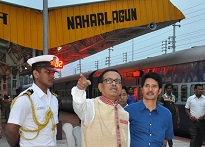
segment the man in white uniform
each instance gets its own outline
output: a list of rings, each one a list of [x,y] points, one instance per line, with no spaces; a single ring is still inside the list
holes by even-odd
[[[13,101],[11,105],[11,110],[7,126],[6,127],[7,141],[11,147],[15,147],[19,143],[21,147],[56,147],[56,125],[58,122],[58,101],[56,97],[50,92],[48,88],[52,86],[54,78],[54,73],[58,70],[56,70],[54,65],[58,62],[58,57],[51,55],[42,55],[36,57],[30,58],[27,62],[32,68],[32,73],[34,81],[33,85],[29,88],[23,92],[16,98]]]

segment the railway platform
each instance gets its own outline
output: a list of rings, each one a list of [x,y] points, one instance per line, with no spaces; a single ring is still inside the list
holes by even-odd
[[[61,111],[59,116],[59,120],[61,124],[61,126],[66,123],[69,123],[73,125],[73,127],[81,125],[79,124],[79,120],[76,114],[68,112],[63,112]],[[189,145],[189,140],[190,139],[186,138],[175,136],[173,140],[174,147],[188,147]],[[63,129],[59,129],[60,134],[57,135],[57,138],[59,138],[57,141],[57,147],[67,147],[67,143],[65,133],[61,130]],[[5,129],[6,123],[4,118],[3,117],[5,116],[1,116],[2,118],[3,135],[3,137],[4,138],[0,139],[0,147],[9,147],[9,146],[6,140],[5,133]]]

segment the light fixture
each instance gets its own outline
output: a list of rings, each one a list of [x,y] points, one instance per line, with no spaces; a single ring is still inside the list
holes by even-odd
[[[58,49],[57,50],[59,51],[63,48],[60,46],[56,48]]]

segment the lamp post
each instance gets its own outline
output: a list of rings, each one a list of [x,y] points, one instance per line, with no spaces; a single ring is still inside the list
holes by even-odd
[[[48,0],[43,0],[43,53],[44,55],[48,55]]]

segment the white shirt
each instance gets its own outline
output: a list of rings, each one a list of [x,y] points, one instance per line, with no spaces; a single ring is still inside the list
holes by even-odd
[[[202,94],[200,98],[195,97],[197,96],[195,95],[191,95],[193,96],[190,96],[187,100],[185,107],[185,108],[190,109],[190,113],[192,117],[193,116],[197,119],[201,116],[205,114],[205,96],[203,95]]]
[[[22,93],[26,92],[29,89],[33,89],[33,94],[30,96],[34,105],[35,109],[36,116],[39,123],[43,124],[45,121],[45,117],[46,111],[50,108],[54,114],[54,122],[52,122],[51,118],[50,120],[46,127],[41,130],[37,138],[36,138],[32,140],[26,140],[21,137],[20,140],[20,146],[23,147],[29,147],[52,146],[52,147],[56,146],[56,135],[57,131],[53,132],[52,129],[53,123],[56,124],[58,123],[58,102],[57,98],[53,95],[51,93],[48,89],[46,95],[34,82],[33,85]],[[11,123],[19,125],[26,129],[33,130],[37,129],[37,125],[35,123],[33,119],[31,103],[27,95],[23,95],[17,99],[12,108],[10,114],[8,121],[8,123]],[[23,135],[28,138],[32,138],[35,137],[36,133],[24,132],[23,131]]]
[[[86,92],[85,90],[81,90],[79,89],[75,86],[76,87],[73,87],[71,92],[73,99],[73,106],[74,110],[78,116],[84,123],[86,125],[87,125],[94,119],[95,113],[94,103],[93,99],[86,99]],[[128,124],[128,146],[130,146],[130,134],[129,121]]]

